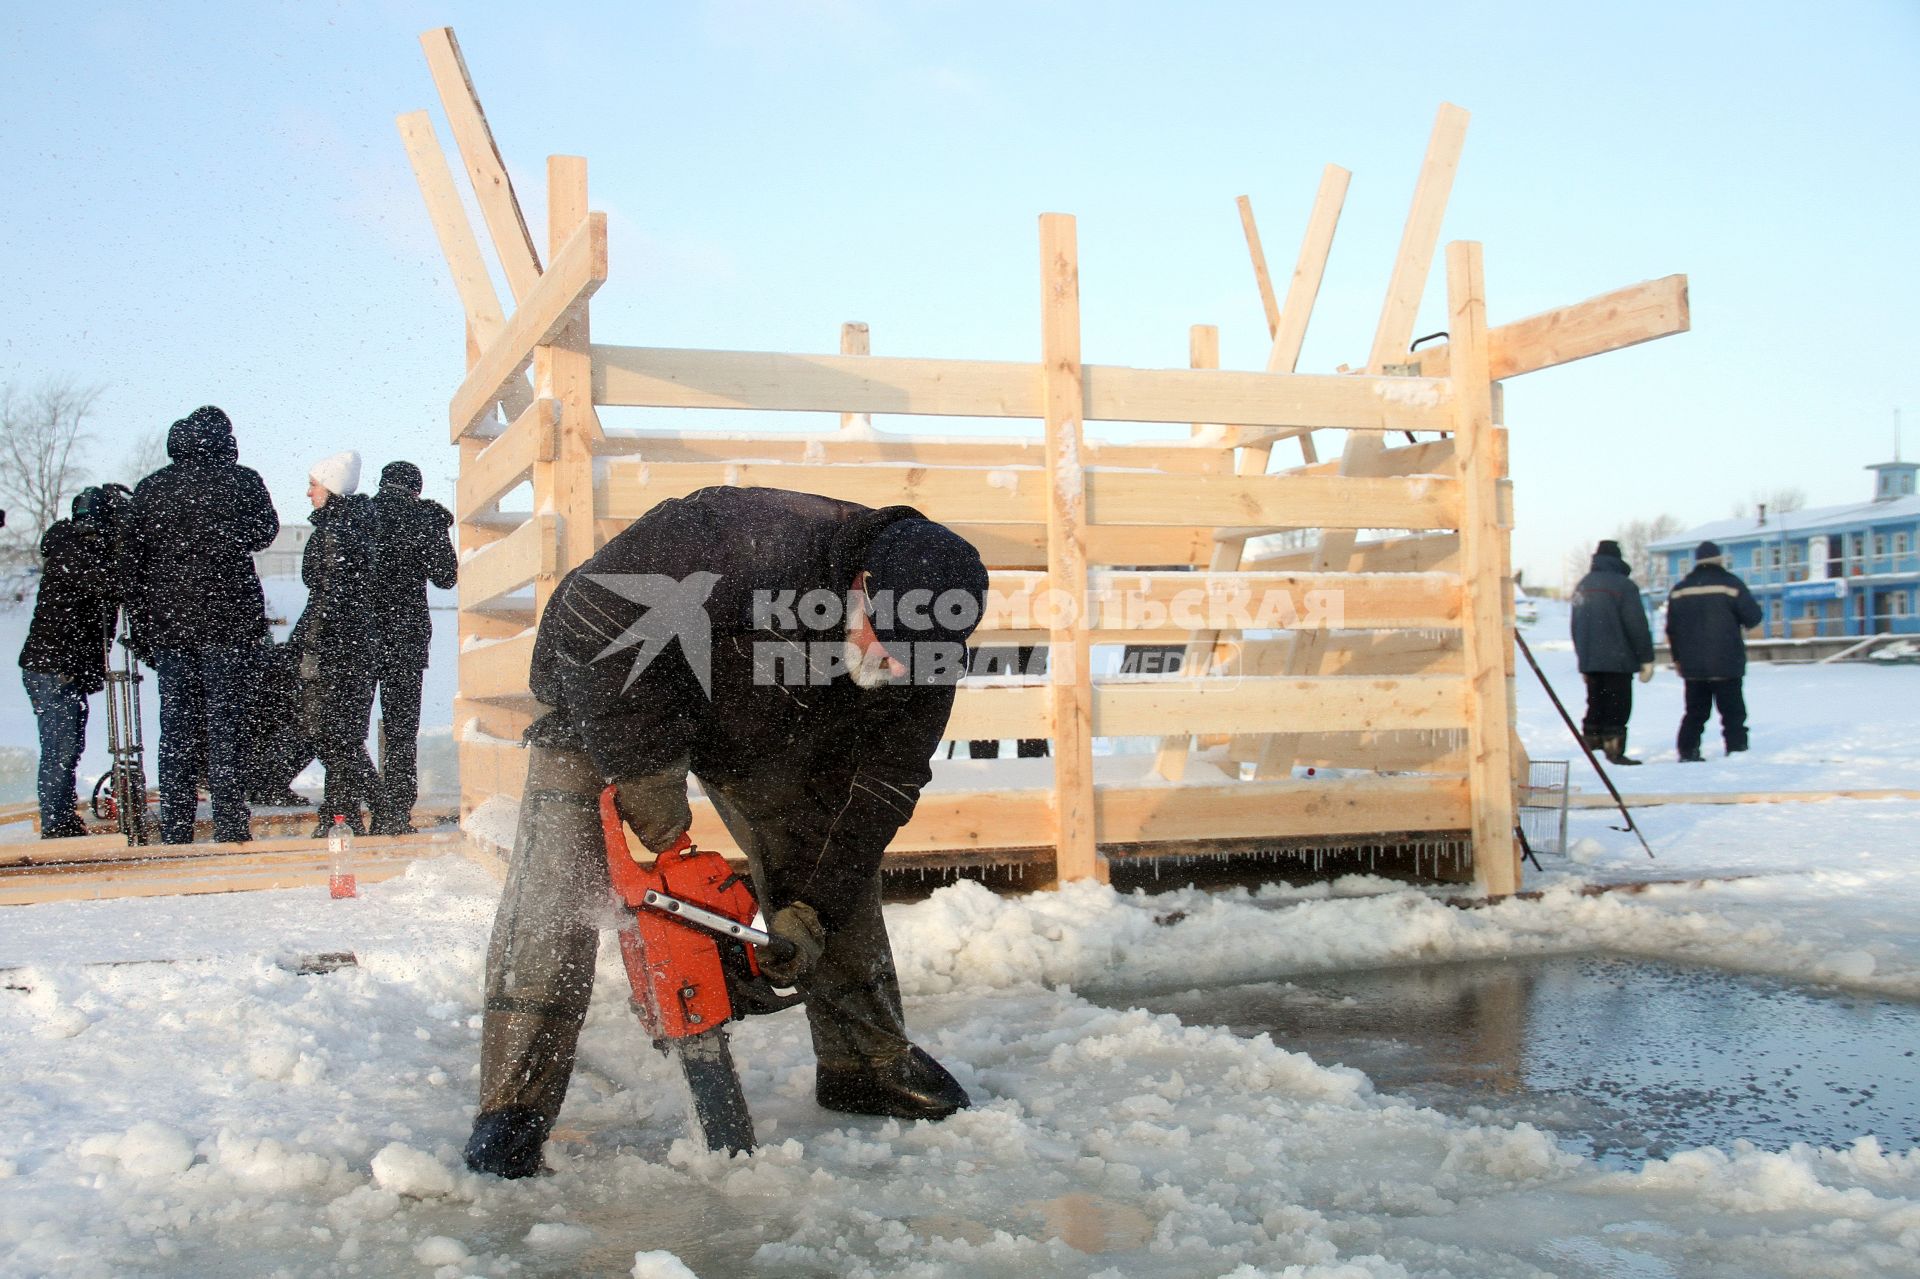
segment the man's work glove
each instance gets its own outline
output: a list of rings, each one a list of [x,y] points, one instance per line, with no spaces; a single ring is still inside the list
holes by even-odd
[[[1651,661],[1641,666],[1639,672],[1639,678],[1642,683],[1650,682],[1654,675],[1655,671],[1655,666]]]
[[[814,909],[804,902],[793,902],[777,910],[769,921],[768,930],[772,937],[789,945],[792,952],[780,960],[773,957],[774,945],[758,949],[760,971],[776,986],[791,987],[806,981],[823,953],[825,936],[823,928]]]
[[[658,854],[672,847],[689,829],[691,822],[685,770],[680,769],[626,779],[616,783],[616,805],[622,818],[649,851]]]

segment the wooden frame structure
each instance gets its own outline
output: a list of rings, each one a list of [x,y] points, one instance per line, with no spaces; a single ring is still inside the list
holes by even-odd
[[[1314,376],[1295,369],[1350,175],[1327,167],[1283,300],[1272,287],[1249,202],[1239,202],[1272,343],[1263,371],[1220,370],[1216,329],[1193,327],[1188,369],[1137,369],[1083,363],[1074,218],[1040,217],[1042,347],[1033,363],[875,357],[865,325],[844,325],[838,355],[625,347],[593,342],[588,302],[609,277],[606,216],[590,211],[584,159],[549,156],[546,260],[538,253],[450,29],[421,36],[440,101],[514,305],[504,312],[426,111],[400,116],[398,125],[466,315],[468,369],[449,406],[450,441],[459,449],[459,694],[455,708],[464,813],[520,794],[526,762],[518,737],[538,711],[526,688],[536,618],[559,577],[654,503],[714,484],[782,486],[878,505],[909,503],[971,538],[992,569],[994,599],[975,643],[1048,645],[1046,677],[965,682],[948,733],[954,740],[1051,738],[1051,774],[1038,778],[1030,760],[936,765],[936,780],[891,848],[890,861],[1037,861],[1061,879],[1105,876],[1108,857],[1248,847],[1330,848],[1419,839],[1471,846],[1475,879],[1489,895],[1516,890],[1509,502],[1499,380],[1687,329],[1686,279],[1673,276],[1489,329],[1477,243],[1445,248],[1450,342],[1408,354],[1468,118],[1451,104],[1440,108],[1365,367]],[[1037,438],[948,437],[874,431],[872,414],[1037,420]],[[720,434],[684,420],[712,408],[840,414],[839,431]],[[1185,665],[1168,677],[1095,678],[1095,654],[1118,644],[1180,645]],[[684,411],[673,429],[607,432],[596,410],[613,405]],[[1088,438],[1088,421],[1181,424],[1181,437],[1148,445]],[[1096,764],[1096,739],[1149,739],[1150,752]],[[696,797],[695,837],[708,846],[732,847],[710,807]],[[1254,538],[1304,529],[1311,549],[1262,554]],[[1277,467],[1274,446],[1291,439],[1300,464]],[[1321,460],[1318,441],[1342,433],[1340,456]]]

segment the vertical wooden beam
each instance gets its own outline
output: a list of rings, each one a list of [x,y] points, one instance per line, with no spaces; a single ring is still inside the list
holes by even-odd
[[[1515,814],[1511,746],[1513,723],[1508,674],[1510,580],[1503,572],[1508,553],[1500,516],[1500,445],[1495,433],[1481,245],[1459,241],[1447,246],[1450,343],[1453,361],[1450,372],[1455,422],[1455,445],[1462,481],[1461,567],[1467,590],[1463,640],[1470,685],[1468,725],[1468,777],[1476,882],[1490,896],[1511,894],[1519,889],[1520,863],[1514,834]]]
[[[1272,341],[1266,367],[1269,373],[1294,373],[1323,277],[1351,174],[1337,165],[1328,165],[1323,173],[1290,283],[1286,303],[1271,322]],[[1223,637],[1220,631],[1195,633],[1183,654],[1182,675],[1196,677],[1207,674]],[[1169,781],[1182,778],[1192,740],[1188,734],[1162,738],[1156,754],[1156,770]],[[1209,572],[1231,572],[1240,569],[1245,549],[1245,539],[1233,538],[1216,541],[1209,559]],[[1255,258],[1256,277],[1263,282],[1263,299],[1272,293],[1249,203],[1241,196],[1242,217]],[[1263,475],[1270,466],[1271,442],[1241,450],[1236,472],[1243,475]],[[1302,448],[1309,460],[1315,457],[1308,436],[1302,435]]]
[[[594,445],[603,437],[591,392],[590,321],[586,309],[551,345],[536,347],[534,364],[536,393],[559,401],[561,416],[555,460],[534,465],[535,511],[552,511],[560,520],[559,562],[556,574],[535,582],[536,609],[543,611],[560,577],[589,558],[597,548],[592,462]],[[554,252],[572,236],[588,214],[587,162],[573,155],[548,157],[549,253]]]
[[[868,323],[849,321],[842,324],[840,336],[840,354],[863,356],[870,354],[870,333]],[[843,412],[840,416],[841,429],[845,430],[858,426],[870,425],[871,419],[869,414],[849,413]]]
[[[1044,214],[1040,220],[1042,287],[1042,384],[1045,419],[1045,454],[1050,496],[1048,508],[1048,572],[1050,588],[1069,607],[1053,607],[1049,630],[1057,874],[1059,880],[1107,879],[1107,867],[1096,846],[1092,748],[1092,691],[1087,611],[1086,508],[1083,450],[1083,406],[1076,223],[1070,215]]]
[[[431,29],[419,37],[429,68],[510,289],[516,301],[525,297],[542,272],[535,245],[451,27]]]
[[[1464,142],[1469,113],[1444,102],[1437,114],[1396,257],[1366,370],[1368,375],[1380,376],[1386,364],[1403,362],[1410,343]],[[1382,431],[1350,431],[1343,449],[1340,472],[1344,475],[1364,475],[1385,447]],[[1324,530],[1314,559],[1313,571],[1345,571],[1351,567],[1356,530]],[[1311,631],[1296,635],[1286,672],[1297,677],[1317,674],[1324,656],[1327,631]],[[1291,774],[1298,742],[1292,734],[1271,737],[1260,757],[1256,775]]]
[[[1196,369],[1218,369],[1220,357],[1219,326],[1195,324],[1189,328],[1189,367]],[[1192,423],[1192,434],[1197,437],[1205,430],[1208,424]]]
[[[504,315],[470,222],[460,202],[453,178],[426,111],[401,114],[396,122],[444,258],[449,269],[466,318],[469,349],[469,370],[480,349],[492,343],[505,326]],[[523,410],[532,398],[525,377],[513,379],[503,400],[509,420]]]
[[[1237,205],[1253,268],[1257,287],[1270,336],[1276,334],[1280,323],[1281,311],[1273,285],[1249,198],[1243,195],[1237,198]]]

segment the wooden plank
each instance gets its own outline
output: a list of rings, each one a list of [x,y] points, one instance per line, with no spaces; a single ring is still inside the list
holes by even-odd
[[[1448,247],[1449,327],[1455,352],[1452,373],[1457,420],[1455,435],[1461,469],[1465,509],[1460,531],[1464,578],[1471,584],[1463,638],[1471,691],[1468,727],[1469,776],[1476,883],[1490,897],[1514,892],[1519,888],[1520,864],[1516,840],[1511,741],[1512,717],[1506,651],[1514,644],[1502,613],[1512,589],[1504,573],[1506,531],[1499,526],[1497,487],[1500,472],[1494,435],[1485,317],[1485,300],[1480,245],[1457,241]]]
[[[444,27],[422,33],[420,40],[439,96],[511,292],[517,301],[525,303],[542,273],[534,243],[452,29]]]
[[[1076,223],[1069,215],[1047,214],[1040,218],[1042,351],[1040,384],[1046,441],[1048,576],[1057,589],[1076,599],[1084,598],[1088,572],[1084,531],[1089,519],[1088,481],[1083,454],[1083,378]],[[1055,870],[1059,880],[1107,879],[1106,867],[1096,850],[1092,747],[1093,704],[1089,637],[1084,616],[1073,615],[1050,625],[1049,675],[1054,767]]]
[[[630,347],[594,345],[595,403],[605,406],[1041,418],[1037,366],[1020,363]],[[1446,383],[1432,379],[1297,374],[1284,377],[1230,370],[1150,369],[1084,365],[1082,420],[1182,423],[1197,421],[1244,423],[1248,425],[1369,431],[1447,429]]]
[[[1101,788],[1096,797],[1101,842],[1137,843],[1179,840],[1245,838],[1337,838],[1385,832],[1460,829],[1467,814],[1466,789],[1462,780],[1442,777],[1393,777],[1261,782],[1208,786]]]
[[[1443,532],[1400,536],[1357,543],[1347,558],[1351,571],[1372,573],[1415,572],[1459,572],[1458,534]],[[1312,571],[1321,558],[1316,550],[1248,554],[1243,565],[1249,570],[1278,571]]]
[[[1345,530],[1368,528],[1450,529],[1459,526],[1459,482],[1442,478],[1355,478],[1312,476],[1198,476],[1136,474],[1096,471],[1088,475],[1089,506],[1095,524],[1199,524],[1256,531],[1303,527]]]
[[[1378,733],[1310,733],[1300,736],[1298,763],[1319,768],[1360,769],[1381,772],[1414,772],[1458,775],[1464,784],[1467,767],[1467,753],[1458,733],[1410,732]]]
[[[1614,290],[1583,302],[1551,310],[1494,328],[1489,332],[1490,372],[1496,381],[1689,331],[1690,311],[1687,276],[1678,274]],[[1407,359],[1419,365],[1422,377],[1443,377],[1449,375],[1450,347],[1444,343],[1424,348]]]
[[[684,496],[709,486],[771,487],[819,494],[876,507],[898,504],[912,505],[934,520],[947,523],[1040,523],[1046,516],[1046,478],[1043,470],[897,466],[844,466],[773,463],[649,463],[622,459],[606,464],[603,488],[605,514],[619,519],[635,519],[661,501]]]
[[[532,363],[535,346],[551,344],[567,327],[583,317],[587,302],[607,277],[606,215],[592,212],[552,260],[550,268],[523,299],[497,340],[487,345],[452,400],[450,411],[451,439],[458,440],[477,425],[501,396],[503,388]]]
[[[529,754],[527,748],[516,740],[495,739],[469,733],[463,735],[457,745],[463,801],[468,811],[495,796],[518,800],[523,794]]]
[[[849,435],[813,432],[747,433],[665,430],[620,430],[607,433],[595,452],[602,456],[636,456],[650,463],[779,463],[829,465],[891,463],[895,464],[1037,469],[1044,466],[1044,440],[1020,436],[950,437],[876,431]],[[1188,472],[1217,472],[1229,469],[1229,459],[1216,445],[1172,440],[1137,443],[1086,441],[1088,466]]]
[[[246,845],[192,845],[210,855],[152,860],[124,860],[83,866],[20,868],[0,871],[0,906],[37,904],[55,901],[200,894],[302,887],[323,888],[328,882],[331,866],[324,842],[310,839],[260,840]],[[408,845],[378,844],[373,838],[357,839],[351,864],[357,879],[369,884],[402,875],[414,859],[456,850],[461,838],[456,831],[410,836]]]
[[[1629,808],[1700,805],[1737,805],[1783,803],[1818,803],[1840,801],[1920,801],[1920,790],[1900,788],[1801,791],[1648,793],[1626,794],[1621,796]],[[1568,807],[1578,809],[1615,809],[1613,797],[1603,793],[1576,793],[1568,795]]]
[[[1304,725],[1335,726],[1352,731],[1371,731],[1460,728],[1467,719],[1466,688],[1459,679],[1430,676],[1394,678],[1320,676],[1311,678],[1250,677],[1099,682],[1094,693],[1094,730],[1098,736],[1158,736],[1172,728],[1189,733],[1271,733]]]
[[[1398,476],[1430,474],[1452,477],[1458,476],[1452,439],[1448,437],[1383,450],[1371,458],[1356,462],[1349,473],[1358,476]],[[1341,459],[1332,460],[1288,469],[1281,473],[1289,475],[1341,475]]]
[[[486,701],[529,699],[527,688],[535,633],[529,630],[508,639],[474,642],[464,645],[458,657],[458,683],[462,697]]]
[[[1217,634],[1223,631],[1297,629],[1379,630],[1392,629],[1456,630],[1462,623],[1464,585],[1456,574],[1410,574],[1150,572],[1107,570],[1090,572],[1084,594],[1092,631],[1123,636],[1130,631],[1165,630]],[[1047,574],[1000,571],[991,574],[988,605],[979,625],[982,632],[1029,629],[1044,624],[1062,598],[1053,594]]]
[[[1379,318],[1366,372],[1380,375],[1388,364],[1402,361],[1410,341],[1464,141],[1468,113],[1443,102],[1431,132]],[[1319,571],[1350,568],[1356,538],[1352,525],[1326,526],[1312,564]],[[1343,449],[1340,475],[1355,478],[1372,465],[1385,444],[1373,433],[1349,432]],[[1289,653],[1290,672],[1305,676],[1319,670],[1325,641],[1322,631],[1300,635]],[[1282,734],[1269,742],[1260,762],[1258,775],[1290,775],[1292,767],[1291,739]]]
[[[399,116],[396,123],[434,230],[462,304],[467,323],[482,345],[493,340],[505,326],[504,314],[473,233],[427,112],[419,111]]]
[[[1199,369],[1217,369],[1219,365],[1219,328],[1213,325],[1195,324],[1189,328],[1189,367]],[[1197,438],[1214,430],[1212,424],[1196,422],[1191,425],[1190,437]]]
[[[524,411],[498,436],[489,441],[472,457],[462,462],[456,485],[456,518],[464,523],[496,506],[500,499],[531,477],[535,464],[557,456],[561,407],[558,401],[547,396],[533,399]]]
[[[1271,279],[1249,197],[1242,195],[1236,201],[1255,277],[1256,287],[1262,306],[1270,336],[1277,331],[1281,320],[1281,310]]]
[[[1322,281],[1350,175],[1338,166],[1326,166],[1282,309],[1274,306],[1249,202],[1242,196],[1241,213],[1269,321],[1271,341],[1266,368],[1270,373],[1292,373],[1296,369],[1311,313]],[[1183,656],[1181,669],[1192,677],[1206,674],[1227,632],[1215,631],[1192,636]],[[1178,780],[1183,773],[1191,739],[1182,735],[1164,737],[1156,753],[1156,770],[1169,780]],[[1211,572],[1239,570],[1246,553],[1246,539],[1218,539],[1208,559]],[[1241,450],[1236,471],[1243,476],[1265,476],[1271,463],[1271,443],[1264,443]],[[1305,458],[1316,458],[1310,436],[1300,437]]]
[[[504,596],[523,590],[538,578],[555,576],[558,565],[558,523],[555,515],[543,514],[531,519],[513,534],[477,553],[460,566],[458,585],[458,606],[462,609],[480,609]]]
[[[1049,685],[1042,683],[1006,683],[984,684],[969,680],[959,687],[945,732],[946,740],[963,741],[990,739],[1012,740],[1051,737],[1051,695]]]

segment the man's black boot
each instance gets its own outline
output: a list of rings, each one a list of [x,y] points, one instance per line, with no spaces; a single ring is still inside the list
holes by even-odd
[[[542,1150],[548,1133],[547,1126],[536,1111],[529,1107],[515,1106],[478,1114],[464,1152],[465,1165],[473,1172],[513,1179],[535,1176],[547,1171],[542,1159]]]
[[[1626,734],[1621,733],[1608,736],[1603,741],[1604,755],[1608,762],[1622,766],[1640,765],[1642,761],[1628,757],[1626,753]]]
[[[948,1071],[916,1045],[897,1057],[873,1061],[821,1062],[816,1070],[816,1100],[822,1107],[840,1112],[910,1119],[942,1119],[971,1104],[967,1093]]]

